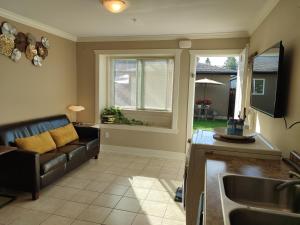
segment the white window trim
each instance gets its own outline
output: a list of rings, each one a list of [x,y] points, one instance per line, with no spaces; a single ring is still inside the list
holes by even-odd
[[[165,109],[149,108],[145,108],[144,97],[144,90],[140,92],[142,96],[138,96],[139,102],[137,99],[137,105],[134,107],[123,107],[119,106],[120,109],[123,110],[142,111],[153,112],[172,112],[172,107],[171,110]],[[112,76],[111,68],[112,66],[111,60],[116,59],[129,59],[132,57],[117,56],[115,57],[110,57],[108,61],[108,66],[109,64],[107,75],[109,82],[110,86],[107,88],[109,88],[108,93],[110,93],[110,97],[108,103],[109,106],[115,106],[114,101],[114,91],[113,85],[114,79]],[[141,64],[143,67],[143,60],[148,59],[157,59],[157,57],[141,57],[137,55],[136,56],[138,57],[134,57],[131,59],[136,59],[137,61],[141,60]],[[158,59],[163,58],[167,60],[171,59],[174,60],[174,67],[175,65],[175,59],[173,56],[163,57],[162,56]],[[172,87],[173,83],[174,79],[173,80],[174,72],[172,75]],[[143,75],[141,79],[145,79]],[[173,92],[173,88],[172,89],[172,94]]]
[[[174,62],[173,95],[172,114],[172,123],[171,128],[163,128],[143,126],[137,126],[109,124],[101,124],[100,127],[105,128],[144,131],[166,133],[179,133],[178,127],[179,95],[179,89],[180,67],[181,60],[180,59],[182,51],[181,49],[140,49],[138,50],[94,50],[95,58],[95,123],[101,123],[100,118],[101,111],[106,107],[109,106],[109,98],[108,93],[110,85],[107,75],[108,62],[107,58],[115,56],[122,57],[137,57],[135,56],[144,57],[172,57],[175,59]]]
[[[259,96],[265,95],[265,79],[263,78],[254,78],[253,81],[253,85],[252,83],[253,87],[253,90],[252,95]],[[255,85],[256,81],[263,81],[263,91],[264,92],[260,93],[255,92]]]

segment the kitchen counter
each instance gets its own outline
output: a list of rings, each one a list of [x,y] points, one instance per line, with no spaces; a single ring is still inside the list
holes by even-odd
[[[206,158],[205,191],[205,217],[206,225],[224,225],[222,210],[222,206],[219,185],[218,175],[221,173],[232,173],[250,176],[266,177],[284,179],[288,179],[288,171],[292,169],[285,164],[285,163],[280,160],[276,160],[254,159],[241,157],[231,156],[215,155],[211,155],[207,154]]]
[[[243,144],[231,143],[217,140],[213,138],[214,132],[212,131],[208,131],[198,130],[193,134],[192,141],[192,145],[194,149],[200,149],[205,150],[205,149],[214,151],[218,151],[219,154],[231,155],[235,155],[242,156],[256,158],[260,158],[279,159],[282,153],[278,148],[270,143],[266,140],[259,133],[255,137],[255,142],[253,143]]]

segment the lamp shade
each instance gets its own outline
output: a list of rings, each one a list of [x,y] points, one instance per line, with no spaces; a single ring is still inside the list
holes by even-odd
[[[79,112],[85,110],[85,107],[81,106],[74,105],[70,105],[68,108],[70,111],[75,112]]]
[[[128,5],[126,1],[124,0],[101,0],[101,2],[105,8],[109,11],[113,13],[119,13],[125,10],[126,9]]]

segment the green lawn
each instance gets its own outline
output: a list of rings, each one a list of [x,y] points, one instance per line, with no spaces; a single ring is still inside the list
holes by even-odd
[[[220,127],[226,127],[227,125],[227,120],[223,120],[217,119],[219,120],[194,120],[193,125],[193,129],[195,130],[199,129],[206,130],[213,130],[213,128]]]

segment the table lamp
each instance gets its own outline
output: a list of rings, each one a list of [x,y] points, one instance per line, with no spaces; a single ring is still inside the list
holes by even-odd
[[[85,110],[85,107],[78,105],[71,105],[68,107],[68,111],[69,109],[72,113],[71,114],[71,121],[75,124],[81,124],[75,121],[75,117],[76,113],[81,111]]]

